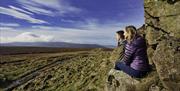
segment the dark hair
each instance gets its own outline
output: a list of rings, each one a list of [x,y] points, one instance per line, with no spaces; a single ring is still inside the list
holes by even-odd
[[[124,39],[124,31],[122,30],[120,30],[116,32],[120,37],[120,38]]]

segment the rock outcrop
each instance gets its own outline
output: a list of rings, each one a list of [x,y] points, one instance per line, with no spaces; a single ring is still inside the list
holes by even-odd
[[[168,91],[180,91],[180,48],[179,50],[180,46],[179,47],[180,43],[180,40],[176,40],[170,39],[169,40],[165,40],[159,43],[159,45],[158,45],[153,57],[153,60],[157,70],[159,77],[160,78],[163,85],[167,90],[168,88]]]
[[[179,67],[180,61],[180,49],[179,51],[180,43],[180,25],[179,27],[180,21],[180,0],[145,0],[144,4],[145,12],[146,33],[146,38],[148,42],[149,48],[148,47],[149,60],[150,60],[152,64],[154,64],[158,74],[163,87],[167,90],[170,91],[180,91],[180,78],[179,80],[180,74],[180,65]]]
[[[109,91],[180,91],[180,24],[180,0],[144,0],[144,4],[145,24],[145,30],[144,32],[140,34],[142,35],[146,38],[148,45],[148,51],[147,49],[150,64],[153,65],[153,71],[150,73],[145,77],[141,79],[132,78],[125,73],[121,72],[122,71],[111,70],[110,73],[112,79],[108,80],[107,84],[106,85],[106,90]],[[117,52],[113,51],[115,52],[113,53],[119,53]],[[117,49],[114,50],[118,51]]]
[[[106,87],[106,91],[153,91],[155,90],[151,90],[154,89],[153,86],[157,86],[159,84],[158,81],[159,83],[159,78],[156,71],[151,72],[150,74],[145,77],[141,79],[137,78],[133,78],[131,77],[127,74],[121,71],[115,70],[116,69],[111,69],[109,75],[114,76],[112,77],[109,76],[109,77]],[[157,90],[156,91],[159,91],[156,89],[160,89],[160,87],[159,87],[155,89]],[[150,88],[151,87],[153,88]]]

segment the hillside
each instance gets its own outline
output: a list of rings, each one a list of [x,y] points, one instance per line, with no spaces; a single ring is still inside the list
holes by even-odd
[[[61,42],[15,42],[11,43],[1,43],[0,46],[17,46],[32,47],[52,47],[67,48],[105,48],[105,47],[100,45],[94,44],[83,44],[75,43]]]
[[[31,54],[46,53],[58,53],[71,52],[82,51],[86,51],[94,49],[95,48],[65,48],[49,47],[29,47],[23,46],[25,47],[19,46],[1,46],[0,49],[0,55],[11,55],[26,54]],[[113,49],[107,48],[103,48],[106,50],[111,50]]]
[[[28,91],[26,90],[35,91],[39,90],[48,91],[50,90],[57,91],[104,91],[104,87],[106,82],[107,77],[107,73],[112,66],[112,65],[109,60],[109,58],[111,51],[107,51],[103,49],[94,49],[90,51],[87,51],[66,52],[62,53],[50,53],[42,54],[44,53],[36,54],[30,54],[8,55],[2,55],[1,58],[0,64],[2,65],[0,68],[0,88],[9,91]]]

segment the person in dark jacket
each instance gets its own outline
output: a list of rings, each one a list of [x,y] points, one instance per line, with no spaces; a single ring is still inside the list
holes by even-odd
[[[124,35],[124,31],[122,30],[120,30],[116,32],[116,37],[117,43],[118,45],[116,46],[119,46],[127,44],[126,43],[126,41]]]
[[[147,49],[146,42],[144,38],[137,34],[136,28],[133,26],[127,26],[125,29],[124,35],[126,40],[127,40],[127,44],[125,46],[125,50],[124,55],[121,62],[117,62],[115,65],[115,69],[117,70],[121,70],[126,73],[133,77],[140,78],[147,74],[147,72],[151,71],[150,70],[150,67],[148,61],[147,53]]]

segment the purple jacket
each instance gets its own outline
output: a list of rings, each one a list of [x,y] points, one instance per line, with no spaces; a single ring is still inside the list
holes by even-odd
[[[138,35],[137,35],[131,43],[127,43],[125,47],[125,51],[124,56],[122,60],[124,61],[126,65],[128,65],[134,69],[137,70],[144,71],[148,71],[149,67],[149,65],[147,55],[147,48],[145,39]]]

